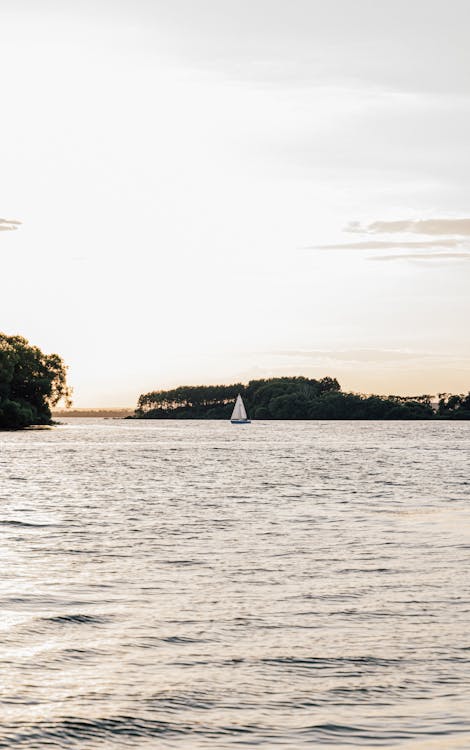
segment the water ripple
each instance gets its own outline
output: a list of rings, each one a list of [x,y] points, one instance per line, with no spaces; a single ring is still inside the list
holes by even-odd
[[[219,422],[142,422],[107,420],[73,420],[54,430],[1,434],[0,489],[2,503],[0,605],[1,652],[0,748],[114,750],[121,748],[193,750],[225,750],[232,747],[337,748],[399,747],[408,750],[463,750],[470,746],[468,711],[470,696],[470,508],[468,504],[470,425],[463,423],[255,423],[243,431]]]

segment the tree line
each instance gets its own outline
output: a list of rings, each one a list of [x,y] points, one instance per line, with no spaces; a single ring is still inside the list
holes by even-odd
[[[297,376],[252,380],[247,384],[180,386],[174,389],[153,391],[140,396],[134,417],[152,419],[229,419],[238,393],[242,394],[249,416],[254,419],[269,420],[350,419],[354,420],[381,419],[399,420],[418,419],[445,419],[470,420],[470,394],[439,393],[437,402],[433,403],[430,395],[408,397],[368,395],[344,392],[335,378],[329,377],[318,379]],[[63,400],[69,406],[71,393],[66,381],[66,367],[60,355],[44,353],[21,336],[10,336],[0,333],[0,429],[16,429],[34,425],[51,425],[51,408]]]
[[[250,417],[254,419],[271,420],[287,419],[296,420],[320,419],[331,420],[351,419],[355,420],[380,419],[398,420],[421,419],[470,419],[470,395],[439,394],[439,402],[434,404],[430,395],[422,395],[409,397],[391,395],[387,396],[367,395],[343,392],[336,378],[326,377],[318,380],[300,376],[252,380],[247,384],[182,386],[169,390],[153,391],[140,396],[135,414],[135,418],[160,419],[229,419],[238,393],[242,395]]]

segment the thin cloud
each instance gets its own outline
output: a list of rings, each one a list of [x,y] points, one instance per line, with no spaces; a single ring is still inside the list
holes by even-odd
[[[414,241],[378,241],[370,240],[355,242],[309,246],[305,249],[336,250],[348,249],[355,250],[405,249],[448,248],[454,248],[463,246],[462,241],[455,239],[444,239],[440,240]]]
[[[433,353],[424,351],[412,351],[404,349],[364,349],[322,350],[282,350],[270,352],[271,355],[302,360],[316,360],[320,363],[326,360],[347,364],[361,363],[380,364],[420,361],[449,362],[467,360],[469,359],[459,355],[444,353]]]
[[[346,232],[365,234],[379,234],[412,233],[432,236],[455,235],[462,237],[470,237],[470,218],[463,218],[459,219],[436,219],[414,220],[380,221],[376,221],[363,226],[357,222],[351,222],[345,229]]]
[[[421,261],[426,260],[470,260],[470,253],[462,252],[448,253],[444,252],[438,253],[401,253],[384,255],[372,256],[367,260],[380,261],[407,260],[416,260]]]
[[[401,253],[392,253],[370,256],[368,260],[390,261],[397,260],[426,261],[466,261],[470,259],[470,219],[465,217],[460,219],[443,219],[376,221],[362,226],[359,222],[350,222],[345,229],[346,232],[365,235],[363,239],[352,242],[311,246],[307,249],[332,250],[404,250],[409,252]],[[367,239],[368,234],[399,234],[406,235],[395,239],[377,240]],[[433,236],[433,239],[413,240],[405,239],[408,233]],[[428,252],[434,250],[438,252]]]
[[[16,231],[21,224],[21,221],[2,219],[4,218],[0,218],[0,231]]]
[[[399,361],[433,357],[432,354],[402,350],[376,349],[347,349],[343,350],[283,350],[271,353],[278,356],[322,360],[326,359],[330,360],[346,362],[376,362]]]

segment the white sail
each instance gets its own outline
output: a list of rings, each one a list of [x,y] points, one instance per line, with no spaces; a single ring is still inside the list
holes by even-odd
[[[231,420],[247,420],[247,414],[240,393],[237,397],[231,418]]]

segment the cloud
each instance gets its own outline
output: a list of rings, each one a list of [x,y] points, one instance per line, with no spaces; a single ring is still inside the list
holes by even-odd
[[[21,222],[14,220],[9,220],[1,218],[0,219],[0,231],[15,231],[21,224]]]
[[[272,352],[277,356],[323,360],[325,359],[346,362],[389,362],[404,361],[425,358],[431,358],[436,355],[425,353],[419,353],[406,350],[380,349],[347,349],[343,350],[287,350]]]
[[[322,245],[311,246],[306,249],[335,250],[402,250],[409,251],[369,256],[368,260],[390,261],[395,260],[430,261],[438,260],[463,261],[470,260],[470,218],[458,219],[429,219],[411,220],[377,221],[363,225],[358,222],[351,222],[346,226],[344,231],[355,234],[361,234],[365,237],[357,241]],[[371,240],[366,237],[371,234],[402,234],[397,239],[389,238],[385,240]],[[434,237],[433,239],[413,240],[405,239],[409,233]],[[428,252],[434,249],[438,252]]]
[[[435,260],[470,260],[470,252],[438,252],[434,253],[401,253],[373,256],[369,257],[368,260],[382,261],[403,260],[416,260],[420,261]]]
[[[373,349],[364,348],[360,349],[326,350],[282,350],[270,352],[270,354],[280,357],[302,360],[315,360],[321,365],[326,360],[337,363],[350,364],[361,363],[386,365],[408,362],[421,362],[450,363],[456,361],[467,361],[468,358],[448,353],[435,353],[423,351],[413,351],[405,349]]]
[[[305,249],[333,249],[369,250],[392,249],[415,249],[438,248],[454,248],[462,246],[462,241],[455,239],[444,239],[440,240],[416,241],[380,241],[368,240],[356,242],[310,246]]]
[[[361,225],[357,222],[352,222],[346,227],[345,231],[353,233],[368,234],[383,234],[406,233],[412,233],[431,236],[456,235],[462,237],[470,237],[470,218],[461,218],[459,219],[432,219],[410,220],[382,221],[376,221],[364,226]]]

